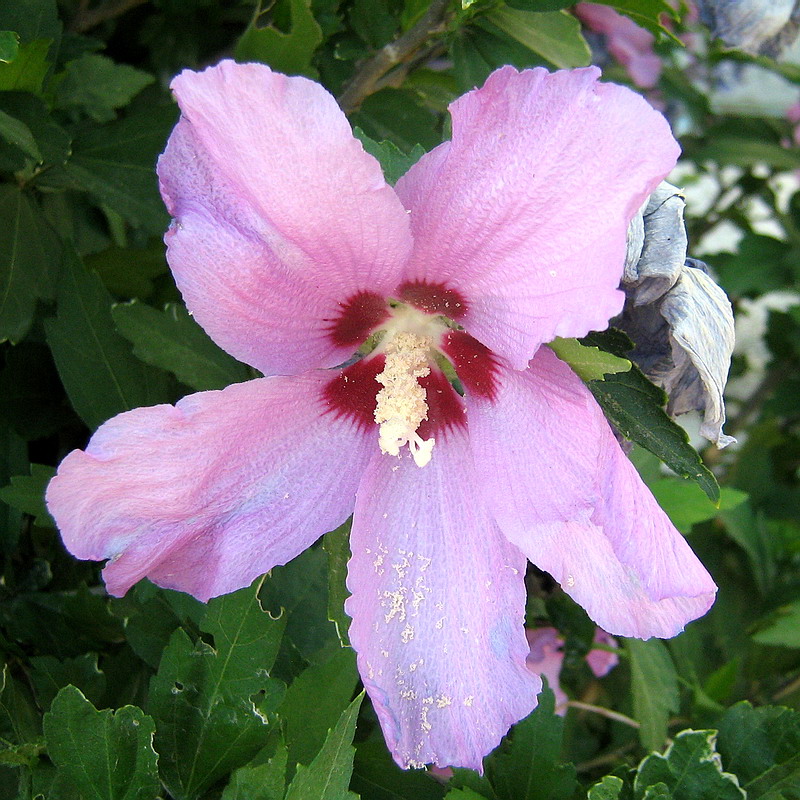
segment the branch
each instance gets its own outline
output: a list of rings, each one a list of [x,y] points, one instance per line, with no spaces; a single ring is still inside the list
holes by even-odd
[[[379,81],[392,69],[413,57],[416,51],[423,46],[430,37],[441,34],[445,29],[446,12],[451,0],[433,0],[428,10],[418,22],[402,36],[386,45],[373,56],[363,63],[340,96],[339,103],[345,113],[350,113],[358,109],[365,98],[377,90]]]
[[[149,2],[149,0],[113,0],[89,9],[87,0],[82,0],[77,13],[68,26],[70,31],[74,33],[82,33],[104,22],[115,18],[134,8]]]

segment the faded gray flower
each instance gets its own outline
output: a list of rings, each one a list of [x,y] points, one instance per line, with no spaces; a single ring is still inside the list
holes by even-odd
[[[683,218],[685,202],[679,190],[664,181],[654,192],[631,223],[628,232],[628,251],[622,286],[628,296],[623,313],[614,323],[630,336],[636,346],[630,356],[653,382],[662,387],[669,396],[667,411],[676,416],[696,409],[705,413],[700,433],[721,448],[736,440],[722,432],[725,416],[723,394],[734,343],[734,324],[731,306],[725,294],[709,275],[705,263],[686,257],[688,243]]]
[[[800,0],[696,0],[701,20],[711,29],[712,33],[730,47],[735,47],[749,53],[776,57],[797,38],[800,27]]]

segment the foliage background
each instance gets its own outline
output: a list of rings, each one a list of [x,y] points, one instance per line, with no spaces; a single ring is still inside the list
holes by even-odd
[[[95,564],[74,562],[65,552],[41,500],[58,460],[112,414],[249,378],[252,372],[217,349],[188,315],[169,275],[161,237],[169,221],[158,194],[153,166],[178,115],[166,86],[175,72],[233,57],[320,79],[339,99],[392,180],[447,134],[446,104],[501,65],[565,67],[601,62],[609,79],[630,82],[596,34],[584,35],[566,0],[278,0],[262,9],[245,0],[1,0],[0,15],[0,459],[0,661],[0,798],[144,800],[297,800],[301,798],[388,800],[555,800],[575,798],[800,798],[800,405],[800,307],[790,294],[800,272],[800,156],[790,122],[772,110],[719,103],[749,63],[800,84],[800,67],[726,49],[686,13],[660,0],[608,1],[656,34],[663,72],[648,96],[665,110],[683,144],[691,245],[713,250],[713,235],[727,228],[726,251],[709,261],[749,327],[734,365],[738,399],[728,429],[741,444],[703,456],[723,487],[718,509],[693,482],[666,473],[651,452],[633,453],[643,476],[715,577],[721,592],[711,612],[671,642],[620,642],[621,666],[598,682],[583,662],[595,629],[582,612],[541,573],[529,573],[529,625],[556,625],[566,642],[562,684],[577,704],[561,719],[549,693],[486,762],[485,776],[458,770],[450,780],[394,767],[368,701],[363,702],[342,611],[347,526],[253,586],[207,604],[143,583],[121,600],[106,597]],[[703,200],[692,204],[692,186],[706,187]]]

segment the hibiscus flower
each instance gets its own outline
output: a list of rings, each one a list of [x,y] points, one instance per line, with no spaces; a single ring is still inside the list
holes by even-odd
[[[618,284],[625,260],[627,224],[676,160],[678,150],[664,118],[626,88],[600,84],[597,69],[557,72],[503,68],[452,105],[453,138],[422,158],[392,189],[355,137],[331,95],[308,79],[278,75],[262,65],[226,62],[200,73],[184,72],[172,83],[182,114],[158,166],[163,197],[174,221],[166,237],[170,267],[190,311],[220,347],[269,376],[164,405],[125,412],[100,427],[85,450],[68,454],[48,490],[48,503],[70,552],[83,559],[110,559],[103,573],[109,592],[120,595],[141,578],[205,599],[243,587],[275,565],[284,564],[353,514],[346,611],[359,669],[396,762],[405,767],[430,763],[478,768],[509,727],[534,709],[541,681],[525,667],[528,647],[523,626],[526,558],[549,572],[604,630],[624,636],[672,636],[711,606],[716,586],[640,480],[586,386],[542,343],[603,328],[624,304]]]

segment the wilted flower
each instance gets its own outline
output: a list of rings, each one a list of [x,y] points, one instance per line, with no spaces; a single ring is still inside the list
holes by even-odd
[[[199,74],[185,71],[172,84],[183,114],[158,165],[162,192],[174,222],[167,236],[169,263],[189,309],[220,346],[270,377],[119,415],[98,429],[85,451],[71,452],[48,489],[48,501],[68,548],[81,559],[111,559],[103,572],[110,593],[121,594],[142,577],[204,599],[248,585],[256,576],[294,557],[353,513],[347,607],[359,669],[395,758],[403,767],[429,763],[477,767],[510,726],[533,709],[540,682],[524,665],[528,650],[523,627],[526,557],[551,574],[604,629],[627,636],[672,636],[711,605],[716,586],[639,479],[585,385],[542,343],[604,327],[624,304],[618,285],[624,264],[627,223],[675,161],[678,149],[663,118],[633,92],[599,82],[597,69],[554,73],[503,68],[452,105],[453,138],[422,158],[392,190],[375,160],[364,152],[331,96],[311,80],[281,76],[260,65],[225,63]]]
[[[662,387],[669,397],[667,411],[676,416],[692,411],[704,412],[700,433],[721,448],[736,440],[721,431],[725,420],[724,391],[734,345],[734,320],[730,302],[724,292],[711,278],[704,263],[687,257],[687,238],[683,218],[685,202],[677,188],[665,182],[658,187],[631,222],[628,234],[628,251],[622,284],[627,296],[624,314],[615,323],[630,335],[635,344],[631,356],[651,381]]]
[[[760,54],[776,57],[797,38],[800,27],[800,8],[795,0],[695,0],[702,22],[709,26],[713,35],[719,38],[728,46],[738,48],[753,54]]]

